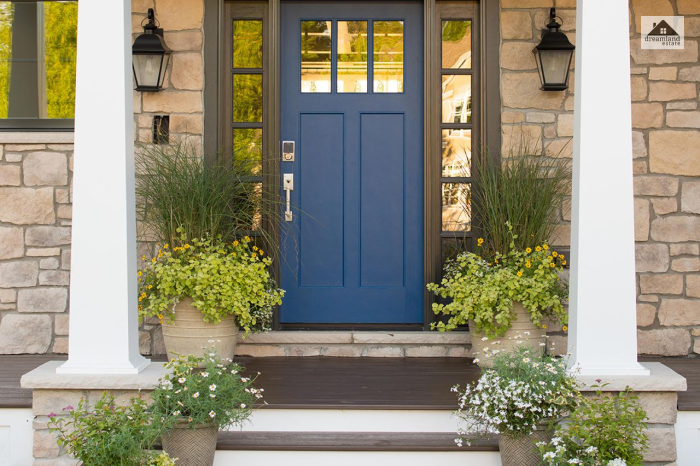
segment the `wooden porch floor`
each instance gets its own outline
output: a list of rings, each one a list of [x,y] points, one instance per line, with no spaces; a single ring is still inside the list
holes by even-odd
[[[455,409],[456,399],[450,388],[455,384],[463,385],[478,378],[478,369],[469,359],[453,358],[341,358],[319,357],[275,357],[271,358],[237,358],[251,376],[261,372],[257,384],[265,389],[265,398],[271,408],[313,409],[317,408],[368,409]],[[0,357],[0,408],[31,408],[31,390],[20,388],[20,376],[49,360],[66,359],[55,355],[12,355]],[[679,393],[678,406],[680,411],[700,411],[700,359],[684,358],[655,358],[643,360],[662,362],[688,379],[688,391]]]

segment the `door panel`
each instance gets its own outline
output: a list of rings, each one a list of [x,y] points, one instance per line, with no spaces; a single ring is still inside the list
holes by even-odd
[[[294,174],[294,186],[290,197],[295,208],[293,220],[282,229],[281,285],[287,292],[280,313],[280,323],[329,324],[400,324],[423,323],[423,43],[422,4],[417,2],[282,2],[281,139],[296,142],[295,162],[281,162],[281,174]]]

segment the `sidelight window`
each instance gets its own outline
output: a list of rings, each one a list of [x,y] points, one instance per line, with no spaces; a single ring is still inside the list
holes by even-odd
[[[472,99],[472,19],[462,19],[442,18],[440,22],[440,64],[440,103],[441,107],[439,128],[440,132],[441,176],[441,235],[443,260],[450,258],[470,246],[472,231],[471,187],[472,179],[472,138],[473,128]]]

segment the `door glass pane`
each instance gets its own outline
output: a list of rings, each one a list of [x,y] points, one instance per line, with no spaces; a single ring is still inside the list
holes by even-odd
[[[471,68],[471,21],[465,21],[442,21],[442,68],[447,69],[466,69]]]
[[[238,204],[233,207],[241,214],[242,229],[246,229],[252,231],[260,231],[262,224],[262,218],[263,188],[262,183],[246,183],[246,194],[242,196],[234,201]]]
[[[263,25],[261,20],[233,20],[233,68],[262,68],[263,29]]]
[[[442,131],[442,177],[471,177],[471,130],[459,129],[447,129]]]
[[[373,56],[374,83],[373,88],[375,93],[403,93],[404,77],[404,25],[403,21],[373,21]]]
[[[233,156],[235,164],[240,167],[252,176],[259,176],[262,172],[262,128],[250,129],[243,129],[237,128],[233,130],[233,138],[234,152]]]
[[[301,93],[327,93],[331,92],[331,46],[332,42],[331,31],[331,21],[301,21]]]
[[[472,103],[471,80],[471,76],[465,75],[442,75],[442,123],[471,123]]]
[[[470,185],[466,183],[443,183],[442,188],[442,231],[470,231],[471,227],[471,196]]]
[[[235,74],[233,77],[233,122],[262,122],[262,74]]]
[[[363,93],[367,92],[367,21],[338,21],[337,50],[337,93]]]

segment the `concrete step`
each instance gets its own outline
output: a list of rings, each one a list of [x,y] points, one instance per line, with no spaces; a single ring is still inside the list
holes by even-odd
[[[265,333],[255,334],[240,338],[235,355],[261,357],[288,356],[374,357],[471,357],[471,342],[469,333],[465,331],[458,331],[446,333],[423,331],[377,332],[361,331],[274,331]]]

